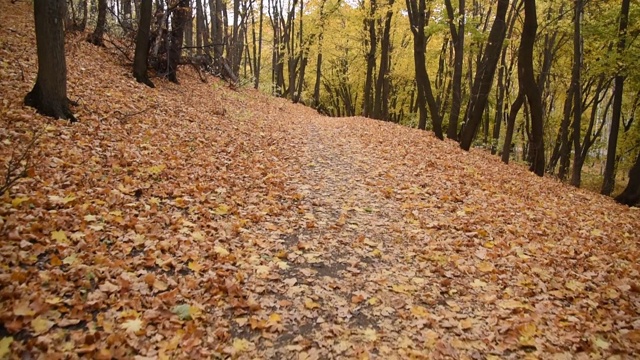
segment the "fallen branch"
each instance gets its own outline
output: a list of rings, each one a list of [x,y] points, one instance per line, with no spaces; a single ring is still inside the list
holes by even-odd
[[[0,195],[3,194],[16,184],[18,180],[27,176],[32,166],[33,157],[33,153],[39,139],[45,131],[46,126],[39,131],[34,133],[26,147],[18,154],[15,149],[6,165],[6,172],[3,180],[3,184],[0,187]]]

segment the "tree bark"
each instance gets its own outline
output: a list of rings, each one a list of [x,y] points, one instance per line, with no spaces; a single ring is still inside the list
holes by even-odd
[[[365,21],[365,28],[368,33],[368,38],[367,42],[369,46],[369,50],[366,56],[367,67],[364,88],[364,93],[363,116],[366,117],[371,117],[373,113],[374,97],[374,90],[373,86],[374,80],[374,72],[376,65],[377,39],[375,23],[376,0],[370,0],[370,6],[368,15]]]
[[[96,26],[92,34],[88,35],[87,41],[97,46],[104,46],[103,38],[105,27],[106,22],[107,0],[98,0],[98,16]]]
[[[469,150],[476,134],[477,129],[481,121],[482,117],[488,98],[496,68],[499,60],[502,46],[506,31],[506,27],[505,18],[509,4],[509,0],[498,0],[496,16],[489,35],[486,49],[483,55],[482,61],[476,73],[472,89],[471,98],[466,111],[466,119],[463,130],[460,144],[462,149]]]
[[[619,202],[619,203],[631,206],[635,205],[640,204],[640,152],[636,159],[634,166],[630,169],[629,174],[629,181],[626,187],[621,194],[615,197],[615,201]]]
[[[574,47],[572,75],[572,80],[571,84],[573,88],[574,101],[573,106],[573,112],[574,116],[572,125],[573,135],[574,159],[574,165],[570,182],[574,186],[579,187],[581,180],[581,169],[576,165],[581,162],[580,155],[581,122],[582,112],[582,100],[581,77],[582,53],[581,16],[582,17],[583,0],[575,0],[574,25],[573,43]]]
[[[625,77],[619,69],[614,81],[614,94],[612,119],[608,143],[606,164],[605,165],[604,177],[601,194],[608,195],[612,193],[615,183],[615,171],[618,134],[620,127],[620,123],[623,95],[624,82]],[[622,0],[621,12],[619,25],[617,51],[619,55],[626,49],[626,36],[629,12],[630,0]]]
[[[450,30],[454,46],[454,65],[452,85],[452,101],[448,126],[447,131],[447,138],[457,140],[458,124],[462,100],[462,81],[465,29],[465,0],[458,0],[458,8],[457,29],[454,24],[454,17],[453,8],[451,4],[451,0],[445,0],[449,22]]]
[[[543,131],[543,114],[541,94],[534,75],[533,64],[533,52],[535,39],[537,31],[537,20],[535,0],[524,0],[524,8],[525,14],[520,46],[518,57],[518,68],[519,82],[526,97],[531,117],[531,136],[528,156],[530,163],[530,170],[539,176],[543,176],[545,169],[545,161]]]
[[[138,82],[153,88],[155,86],[150,80],[147,73],[148,67],[148,58],[150,46],[149,38],[152,13],[152,0],[141,0],[138,31],[136,38],[136,45],[134,58],[133,75]]]
[[[392,7],[395,0],[388,0],[387,9],[381,42],[381,57],[378,77],[376,83],[373,116],[375,118],[383,120],[388,120],[389,86],[390,61],[391,39],[390,40],[391,23],[393,12]]]
[[[73,122],[77,121],[69,108],[66,85],[66,63],[64,47],[64,17],[65,5],[64,0],[34,0],[34,14],[38,61],[38,70],[36,82],[33,88],[26,96],[24,100],[25,105],[36,108],[39,113],[59,119],[67,119]]]
[[[175,83],[178,83],[177,74],[177,67],[181,57],[184,32],[185,27],[191,15],[190,0],[180,0],[177,7],[172,11],[172,29],[170,35],[171,44],[168,50],[167,75],[168,80]]]

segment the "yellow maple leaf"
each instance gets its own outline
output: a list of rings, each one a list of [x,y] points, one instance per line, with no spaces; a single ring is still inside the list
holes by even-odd
[[[42,334],[47,332],[55,323],[40,316],[39,316],[31,321],[31,326],[35,333],[38,334]]]
[[[13,337],[5,337],[1,339],[0,340],[0,359],[2,359],[6,356],[10,354],[10,346],[13,341]]]
[[[480,262],[477,267],[479,271],[484,272],[491,272],[495,269],[493,264],[489,262]]]
[[[229,206],[224,204],[220,204],[217,208],[214,209],[214,214],[219,215],[224,215],[228,214],[229,210]]]
[[[51,232],[51,236],[52,240],[55,240],[62,243],[68,243],[68,239],[65,232],[62,230],[57,230],[59,231],[55,231]]]
[[[142,327],[143,323],[141,319],[137,318],[133,318],[135,319],[130,319],[122,323],[120,327],[128,333],[136,333],[140,331]]]
[[[312,310],[310,309],[320,308],[320,304],[319,304],[315,302],[309,298],[305,298],[304,303],[304,304],[306,308]]]
[[[272,313],[269,317],[269,322],[270,324],[274,324],[279,323],[282,319],[280,315],[276,313]]]
[[[19,316],[31,316],[35,315],[35,312],[29,307],[29,303],[27,302],[21,302],[14,306],[13,311],[14,315]]]
[[[160,165],[152,166],[148,168],[147,167],[147,172],[148,172],[153,175],[158,175],[164,171],[167,165],[161,164]]]
[[[191,234],[193,239],[197,241],[203,241],[204,239],[204,235],[199,231],[195,231]]]
[[[230,254],[228,250],[223,247],[219,246],[214,246],[214,252],[219,255],[225,257],[223,256],[227,256]]]
[[[203,267],[204,266],[195,261],[191,261],[190,263],[189,261],[188,268],[191,270],[197,273],[200,272],[200,269],[201,271]]]
[[[27,201],[31,198],[27,197],[18,197],[14,199],[13,199],[11,203],[14,208],[16,208],[22,204],[22,203]]]
[[[376,341],[378,338],[378,336],[376,330],[371,328],[366,328],[363,333],[365,341],[372,342]]]
[[[246,351],[251,347],[252,347],[253,343],[245,339],[235,338],[233,341],[232,345],[235,352],[236,353],[241,353]]]
[[[421,306],[413,306],[411,309],[411,313],[415,316],[420,318],[421,317],[427,318],[431,315],[430,314],[427,310],[427,309]]]

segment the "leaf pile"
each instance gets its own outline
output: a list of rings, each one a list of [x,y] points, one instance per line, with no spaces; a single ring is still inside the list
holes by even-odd
[[[640,278],[639,245],[640,213],[601,196],[536,177],[517,165],[507,166],[481,152],[462,153],[453,142],[440,142],[429,133],[360,118],[326,119],[307,109],[248,90],[233,91],[214,78],[204,85],[190,69],[182,69],[180,86],[156,79],[156,90],[137,84],[111,49],[98,49],[83,40],[83,34],[67,37],[69,96],[79,99],[78,124],[49,120],[22,106],[22,98],[32,86],[36,73],[35,39],[29,5],[1,0],[0,25],[1,156],[4,164],[36,133],[41,133],[33,154],[35,165],[0,202],[0,359],[47,353],[46,358],[70,357],[159,359],[180,358],[515,358],[571,358],[632,357],[640,354]]]

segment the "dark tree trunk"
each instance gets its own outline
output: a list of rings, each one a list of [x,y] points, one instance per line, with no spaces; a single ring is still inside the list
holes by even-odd
[[[318,42],[318,51],[316,65],[316,73],[314,89],[314,100],[313,107],[318,109],[320,104],[320,86],[322,66],[323,54],[323,42],[324,36],[325,18],[324,7],[326,3],[326,0],[322,0],[319,12],[320,16],[320,28]]]
[[[184,28],[184,32],[183,39],[184,48],[183,52],[188,57],[192,56],[194,48],[193,39],[194,35],[193,30],[194,19],[191,15],[191,10],[189,13],[190,15],[186,21]],[[199,48],[195,50],[200,50]]]
[[[498,76],[498,84],[496,103],[496,113],[495,117],[493,130],[492,134],[491,149],[491,154],[494,155],[497,153],[497,147],[500,136],[501,126],[504,119],[504,111],[505,109],[504,102],[506,90],[505,82],[504,81],[506,69],[506,51],[503,51],[502,58],[502,63],[499,69]]]
[[[171,44],[168,52],[167,71],[167,77],[170,82],[178,83],[177,74],[177,67],[180,61],[185,27],[191,15],[190,0],[180,0],[177,7],[172,11],[172,28],[170,35]]]
[[[133,30],[132,23],[132,11],[131,0],[122,0],[121,2],[122,14],[122,19],[121,23],[124,31],[127,33]]]
[[[390,35],[393,12],[392,7],[395,0],[388,0],[387,9],[381,41],[381,57],[378,77],[376,83],[373,116],[375,118],[383,120],[388,120],[389,87],[389,83],[391,42]]]
[[[87,41],[97,46],[104,46],[103,37],[105,29],[106,22],[107,0],[98,0],[98,16],[96,26],[92,34],[88,35]]]
[[[223,55],[224,46],[223,37],[223,28],[222,9],[223,5],[222,0],[209,0],[211,19],[211,34],[213,45],[214,55],[214,59],[218,62],[220,61]]]
[[[573,88],[571,88],[568,93],[563,108],[563,117],[559,135],[560,139],[559,153],[558,157],[560,162],[560,166],[558,172],[558,176],[560,180],[564,181],[569,170],[570,158],[570,152],[569,129],[571,121],[571,115],[573,98]]]
[[[39,113],[59,119],[67,119],[72,122],[77,121],[69,108],[69,103],[66,90],[66,62],[64,48],[64,17],[65,5],[64,0],[34,0],[34,12],[38,62],[38,70],[36,82],[33,88],[26,96],[24,100],[25,105],[36,108]]]
[[[528,157],[530,162],[530,170],[539,176],[543,176],[545,169],[545,161],[543,131],[543,113],[541,95],[534,75],[533,64],[533,52],[535,39],[537,31],[537,20],[535,0],[524,0],[524,8],[525,14],[520,46],[518,57],[518,67],[519,83],[526,97],[531,117],[531,134]]]
[[[615,201],[619,202],[619,203],[631,206],[635,205],[640,204],[640,152],[636,159],[634,166],[630,169],[629,174],[629,181],[626,187],[621,194],[615,197]]]
[[[208,45],[208,38],[207,34],[208,32],[205,26],[203,7],[202,4],[202,0],[196,0],[196,47],[197,45],[196,53],[199,55],[203,54],[202,47]]]
[[[524,103],[525,96],[523,92],[520,90],[515,100],[510,109],[507,121],[507,127],[505,135],[505,140],[503,146],[502,155],[501,160],[506,164],[508,164],[512,148],[513,136],[515,127],[515,123],[516,117],[521,108]]]
[[[426,61],[425,56],[426,46],[426,42],[424,30],[426,19],[425,0],[406,0],[408,15],[410,22],[410,27],[413,34],[414,44],[413,48],[414,58],[415,75],[417,90],[417,105],[419,114],[418,125],[418,129],[426,130],[427,117],[426,100],[424,90],[428,76],[426,72]]]
[[[469,150],[481,121],[484,110],[487,102],[500,54],[506,31],[506,27],[505,18],[509,4],[509,0],[498,0],[496,16],[489,35],[487,45],[483,55],[482,61],[476,73],[472,89],[471,98],[466,111],[465,122],[461,139],[461,148],[465,150]]]
[[[447,135],[449,139],[457,140],[458,126],[458,122],[460,113],[462,98],[462,78],[464,54],[465,15],[465,0],[459,0],[458,8],[457,29],[454,24],[454,17],[453,8],[451,4],[451,0],[445,0],[449,22],[450,30],[454,46],[454,63],[452,91],[452,100]]]
[[[605,165],[604,177],[601,194],[608,195],[612,193],[615,183],[615,169],[618,134],[620,127],[620,123],[623,95],[623,90],[625,77],[619,70],[614,80],[614,94],[612,119],[608,143],[606,164]],[[630,0],[622,0],[621,12],[619,26],[617,50],[619,55],[626,49],[626,36],[629,12]],[[629,182],[631,185],[631,177]]]
[[[581,180],[580,168],[576,165],[581,162],[580,155],[581,120],[582,114],[582,100],[581,77],[582,53],[582,46],[581,23],[583,0],[575,0],[574,27],[573,42],[574,48],[571,84],[573,88],[574,101],[573,108],[573,112],[574,116],[572,125],[574,153],[574,166],[570,183],[579,188]]]
[[[364,88],[364,95],[363,116],[367,117],[371,117],[373,113],[374,98],[373,94],[374,72],[376,64],[377,40],[375,22],[376,0],[370,0],[370,7],[367,20],[365,18],[365,28],[368,33],[368,40],[369,50],[366,56],[367,67]]]
[[[148,58],[150,46],[150,41],[149,37],[150,33],[150,28],[152,13],[152,0],[141,0],[139,19],[139,23],[138,32],[136,38],[136,44],[134,60],[133,75],[137,81],[153,88],[154,84],[149,80],[147,72],[148,68]]]

